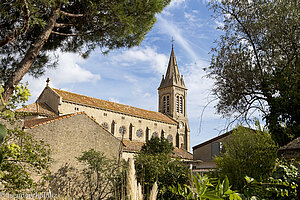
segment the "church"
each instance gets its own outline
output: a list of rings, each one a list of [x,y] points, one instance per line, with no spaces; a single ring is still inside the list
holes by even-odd
[[[108,132],[116,138],[120,140],[125,146],[125,151],[123,157],[126,157],[126,149],[130,153],[137,152],[145,142],[146,142],[152,137],[165,137],[170,142],[172,142],[179,156],[183,158],[192,159],[192,154],[189,153],[190,149],[190,132],[187,114],[187,89],[184,83],[183,76],[180,75],[173,47],[173,44],[166,74],[162,78],[161,82],[158,88],[159,108],[158,112],[152,111],[108,101],[95,98],[62,90],[53,88],[49,86],[49,79],[47,79],[47,84],[35,103],[17,111],[25,112],[31,114],[25,119],[26,124],[31,124],[27,127],[32,128],[43,123],[56,119],[62,119],[62,116],[72,116],[77,113],[84,113],[96,122]],[[85,127],[85,124],[80,125]]]

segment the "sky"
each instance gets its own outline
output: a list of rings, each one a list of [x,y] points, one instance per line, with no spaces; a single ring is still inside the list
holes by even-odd
[[[157,21],[153,28],[146,36],[140,46],[129,49],[120,49],[112,51],[107,55],[103,55],[100,49],[95,50],[87,59],[83,59],[79,55],[71,53],[59,53],[59,63],[56,68],[46,69],[45,74],[37,79],[26,75],[22,82],[27,82],[32,95],[28,103],[33,103],[37,98],[46,85],[46,78],[50,77],[50,87],[66,90],[72,92],[154,111],[158,111],[158,89],[162,76],[166,72],[172,44],[171,40],[174,39],[174,50],[180,72],[184,77],[185,84],[188,89],[187,100],[187,111],[191,132],[191,147],[224,133],[224,129],[231,130],[227,128],[228,122],[216,113],[215,106],[217,102],[211,91],[214,81],[206,77],[207,73],[203,69],[209,66],[211,55],[211,49],[217,45],[213,42],[219,38],[221,31],[216,29],[217,26],[222,26],[222,22],[212,17],[212,13],[206,5],[208,0],[173,0],[169,6],[165,8],[163,12],[157,16]]]

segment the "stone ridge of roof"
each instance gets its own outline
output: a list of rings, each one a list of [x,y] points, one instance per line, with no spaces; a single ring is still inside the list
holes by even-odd
[[[46,116],[51,116],[56,117],[57,115],[47,104],[38,102],[36,102],[31,104],[24,107],[20,108],[14,111],[19,112],[23,112],[36,114],[40,114]]]
[[[300,137],[297,138],[293,140],[287,144],[283,146],[278,150],[280,151],[291,150],[295,150],[300,149]]]
[[[45,118],[41,118],[35,119],[25,120],[24,123],[25,128],[34,128],[41,125],[52,123],[52,122],[60,120],[66,118],[85,113],[83,112],[76,112],[78,113],[74,113],[61,116]]]
[[[159,112],[151,111],[135,107],[122,104],[104,100],[96,98],[70,92],[58,89],[52,88],[51,89],[57,94],[62,97],[63,100],[82,105],[86,106],[90,106],[107,110],[120,113],[143,118],[152,120],[160,122],[163,122],[176,125],[178,124],[175,120],[170,117]]]

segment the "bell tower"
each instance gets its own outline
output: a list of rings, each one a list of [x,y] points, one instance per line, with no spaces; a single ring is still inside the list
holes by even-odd
[[[190,131],[188,122],[186,106],[187,98],[187,89],[184,83],[183,76],[179,72],[172,43],[172,48],[168,66],[167,71],[165,77],[163,74],[161,83],[158,89],[159,99],[159,112],[169,116],[178,122],[177,134],[176,139],[176,147],[184,149],[190,151]]]

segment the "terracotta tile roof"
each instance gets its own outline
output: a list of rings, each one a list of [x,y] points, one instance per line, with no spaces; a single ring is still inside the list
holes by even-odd
[[[24,127],[27,128],[33,128],[44,124],[48,124],[53,122],[59,120],[70,117],[81,114],[86,114],[83,112],[77,112],[79,113],[75,113],[61,116],[45,118],[32,119],[26,120],[24,122]]]
[[[298,137],[279,149],[279,151],[292,150],[296,150],[298,149],[299,151],[300,147],[300,137]]]
[[[53,90],[66,101],[84,105],[100,108],[129,115],[153,120],[172,124],[177,125],[177,122],[169,117],[161,113],[142,109],[130,106],[117,103],[99,99],[87,96],[69,92],[57,89],[51,88]]]
[[[123,151],[127,152],[131,152],[136,153],[140,151],[142,147],[145,143],[143,142],[133,141],[127,140],[123,140],[124,147]],[[193,160],[193,155],[190,153],[182,149],[175,147],[172,154],[171,155],[172,157],[177,158],[185,159],[189,160]]]
[[[16,112],[24,112],[32,114],[36,114],[44,116],[51,117],[57,116],[56,114],[50,107],[43,103],[36,102],[27,106],[16,110]]]
[[[74,113],[61,116],[45,118],[34,119],[26,120],[24,122],[24,128],[35,128],[35,127],[51,123],[56,121],[59,120],[67,118],[78,115],[82,115],[82,114],[86,116],[92,120],[98,125],[104,129],[104,131],[121,142],[121,140],[116,137],[110,132],[100,124],[93,118],[88,115],[84,112],[76,112],[78,113]],[[123,143],[122,143],[123,145],[125,144]]]
[[[193,154],[185,150],[177,148],[174,148],[173,153],[174,153],[174,157],[180,158],[184,159],[193,160]]]

